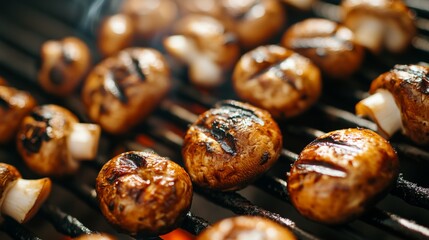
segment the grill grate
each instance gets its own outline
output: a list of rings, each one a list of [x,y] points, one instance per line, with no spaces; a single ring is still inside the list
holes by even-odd
[[[257,215],[269,218],[291,229],[301,239],[363,239],[381,237],[388,238],[425,239],[429,238],[429,189],[423,186],[429,184],[423,172],[423,166],[429,167],[429,152],[411,143],[400,136],[394,136],[391,143],[399,153],[403,170],[390,194],[401,199],[400,207],[396,206],[393,213],[389,210],[375,208],[360,218],[359,222],[339,227],[327,227],[304,220],[294,212],[287,212],[279,208],[269,211],[251,202],[261,199],[254,197],[253,191],[245,191],[238,193],[224,193],[195,188],[196,194],[236,214]],[[93,6],[105,6],[108,1],[99,0],[87,1],[50,0],[42,1],[21,0],[6,2],[0,11],[0,74],[13,81],[12,85],[28,90],[37,98],[39,103],[52,102],[68,107],[84,121],[88,121],[77,96],[65,99],[60,99],[44,94],[35,82],[40,44],[50,38],[59,38],[70,35],[78,36],[87,42],[94,49],[94,32],[92,27],[97,25],[96,19],[88,19],[85,11],[80,9],[89,9],[99,16],[100,12]],[[253,186],[268,194],[269,202],[279,198],[281,202],[288,202],[284,173],[297,157],[296,153],[307,143],[324,132],[339,128],[359,126],[375,130],[375,124],[367,120],[354,116],[352,108],[356,102],[366,96],[366,91],[371,80],[397,63],[413,63],[427,59],[429,50],[429,8],[426,1],[416,0],[409,0],[405,2],[415,11],[418,18],[419,35],[413,43],[413,48],[405,56],[369,56],[361,71],[354,76],[352,81],[345,84],[340,83],[333,88],[327,84],[323,99],[307,113],[300,117],[280,123],[285,137],[285,144],[278,167],[255,182]],[[236,98],[228,84],[221,91],[208,94],[176,81],[175,91],[171,95],[148,120],[137,129],[136,133],[117,140],[103,135],[100,153],[96,161],[92,163],[85,163],[82,168],[92,176],[96,174],[103,164],[113,153],[107,150],[121,142],[121,150],[151,149],[181,163],[180,149],[184,132],[188,124],[196,119],[197,114],[212,106],[220,98]],[[93,178],[71,177],[70,179],[56,180],[52,199],[43,206],[36,218],[50,227],[42,232],[30,225],[21,225],[8,218],[0,226],[0,230],[14,239],[39,239],[54,233],[71,237],[96,231],[105,231],[116,234],[115,230],[106,225],[99,211],[95,195]],[[181,228],[193,234],[197,234],[210,225],[208,221],[199,216],[201,209],[196,208],[187,214]],[[334,19],[338,19],[338,1],[325,0],[316,4],[311,15]],[[73,194],[73,201],[83,202],[86,207],[97,213],[95,218],[102,226],[93,223],[93,219],[64,204],[63,189]],[[10,162],[23,171],[23,176],[33,176],[18,159],[18,154],[9,146],[0,148],[0,161]],[[399,208],[412,209],[412,215],[400,216],[405,213]],[[303,18],[291,12],[293,23]],[[367,228],[375,229],[375,235],[368,235]],[[120,238],[129,239],[125,235],[117,234]],[[320,122],[313,121],[315,115]],[[417,212],[424,217],[414,216]],[[415,209],[408,205],[420,207]],[[100,56],[94,55],[97,61]],[[285,169],[279,173],[277,169]]]

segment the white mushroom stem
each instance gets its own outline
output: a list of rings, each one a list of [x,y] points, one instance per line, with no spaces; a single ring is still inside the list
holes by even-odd
[[[367,16],[363,16],[355,21],[359,21],[359,26],[353,30],[356,37],[356,41],[360,44],[371,50],[373,52],[379,52],[381,49],[381,45],[383,44],[383,40],[386,26],[381,20],[375,17]]]
[[[201,86],[209,87],[218,86],[222,81],[222,68],[205,53],[199,51],[194,41],[187,37],[180,35],[176,35],[168,37],[164,40],[164,44],[167,50],[173,55],[190,65],[190,78],[196,83]]]
[[[100,127],[96,124],[78,123],[74,125],[72,130],[68,138],[68,148],[73,159],[78,160],[90,160],[94,159],[97,153],[99,140],[101,132]]]
[[[49,178],[42,178],[44,179],[31,180],[19,179],[12,183],[8,190],[4,193],[5,197],[1,209],[2,213],[11,217],[20,223],[25,222],[32,218],[44,202],[49,195],[51,190],[51,182]]]
[[[389,138],[396,132],[402,128],[402,122],[400,109],[398,107],[392,94],[388,91],[383,89],[379,89],[376,93],[360,101],[356,106],[356,114],[360,116],[368,116],[377,124],[379,133],[385,138]]]

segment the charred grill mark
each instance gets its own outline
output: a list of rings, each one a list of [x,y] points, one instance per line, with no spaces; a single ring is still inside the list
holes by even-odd
[[[111,213],[114,209],[115,204],[113,200],[109,202],[108,205],[108,209]]]
[[[49,78],[50,82],[57,86],[58,86],[64,83],[65,79],[64,73],[66,70],[64,66],[61,62],[59,62],[52,66],[52,67],[49,72]]]
[[[263,165],[268,162],[269,158],[270,158],[270,154],[268,152],[264,152],[260,159],[260,165]]]
[[[144,158],[136,154],[132,153],[130,153],[123,155],[120,160],[127,165],[133,168],[138,168],[146,166],[147,162]]]
[[[108,173],[109,177],[108,176],[107,181],[110,183],[108,184],[112,184],[116,183],[119,178],[123,176],[128,174],[129,172],[127,168],[123,168],[119,169],[120,168],[115,168],[109,175]],[[117,187],[120,188],[120,186]]]
[[[295,167],[298,171],[306,173],[309,172],[314,172],[322,175],[326,175],[332,177],[336,177],[343,178],[347,177],[348,174],[346,170],[342,167],[325,161],[318,160],[312,159],[314,160],[302,160],[298,161],[295,165]]]
[[[429,78],[428,74],[429,74],[427,69],[418,68],[411,65],[395,65],[392,71],[395,74],[401,74],[401,72],[409,73],[410,77],[411,78],[404,79],[400,79],[406,83],[413,84],[411,83],[416,83],[419,90],[424,94],[429,94]]]
[[[51,128],[50,123],[52,116],[46,113],[42,114],[37,111],[33,111],[30,115],[34,120],[41,123],[37,125],[26,125],[25,128],[24,133],[21,137],[21,141],[23,145],[27,152],[35,153],[39,152],[41,146],[43,141],[50,141],[51,137],[49,136],[49,132]]]
[[[138,59],[131,56],[130,58],[131,58],[132,63],[133,67],[132,72],[133,72],[138,76],[141,81],[145,81],[147,78],[143,71],[142,70],[140,66],[140,63]]]
[[[290,76],[290,74],[288,74],[283,70],[281,69],[280,64],[278,64],[269,69],[269,71],[272,71],[276,77],[280,78],[283,81],[290,85],[293,89],[297,89],[296,83],[296,79],[294,76]]]
[[[224,101],[217,104],[221,109],[223,114],[227,116],[229,120],[234,120],[238,118],[249,118],[253,121],[261,125],[264,125],[264,121],[252,110],[235,104],[232,102],[226,101]]]
[[[0,95],[0,107],[6,109],[10,108],[10,106],[8,102],[2,97]]]
[[[336,135],[331,135],[323,138],[319,138],[310,143],[311,144],[308,146],[313,146],[318,145],[316,146],[323,145],[327,145],[336,148],[338,148],[352,152],[358,152],[361,150],[360,148],[345,141],[338,140],[333,137]]]
[[[126,103],[128,102],[128,99],[124,91],[118,82],[119,75],[121,70],[114,68],[116,69],[112,69],[107,73],[106,78],[104,82],[104,87],[106,91],[110,93],[116,98],[120,100],[121,102]]]
[[[229,127],[225,124],[220,123],[216,121],[214,121],[211,126],[210,133],[221,146],[222,149],[226,152],[232,155],[236,155],[236,150],[235,141],[236,141],[233,135],[229,133]]]

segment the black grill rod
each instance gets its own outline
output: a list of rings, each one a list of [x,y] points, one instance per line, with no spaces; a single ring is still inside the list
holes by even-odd
[[[41,208],[40,211],[53,225],[57,231],[66,235],[73,237],[77,237],[84,234],[89,234],[94,232],[85,226],[76,218],[64,212],[60,209],[54,205],[45,203]]]
[[[86,42],[90,45],[90,49],[95,49],[90,40],[91,38],[79,32],[65,24],[37,10],[26,5],[19,1],[9,1],[4,7],[0,8],[0,13],[4,15],[7,18],[14,21],[16,23],[34,31],[37,31],[40,35],[49,39],[56,39],[61,38],[67,36],[75,36],[80,38]]]
[[[4,219],[0,226],[0,229],[14,239],[19,240],[40,240],[42,239],[36,236],[29,230],[14,220],[8,217],[3,217]]]
[[[98,202],[96,197],[96,193],[95,189],[85,184],[79,182],[75,179],[66,179],[59,184],[64,187],[79,198],[85,202],[88,206],[99,211],[99,207]],[[206,220],[202,218],[197,216],[190,212],[188,212],[184,220],[184,221],[180,227],[185,230],[192,234],[196,235],[210,225]]]
[[[338,108],[333,106],[322,103],[316,103],[314,107],[308,111],[318,111],[319,113],[324,115],[332,121],[340,122],[346,124],[350,127],[361,127],[376,131],[377,127],[375,123],[366,119],[358,117],[352,113]],[[417,147],[404,143],[399,143],[391,142],[401,156],[408,158],[412,160],[422,161],[429,162],[429,152],[423,150]],[[210,108],[219,100],[209,95],[203,95],[194,88],[189,86],[185,86],[181,85],[183,86],[179,86],[179,94],[186,98],[199,103],[206,108]],[[169,105],[162,105],[165,107]]]

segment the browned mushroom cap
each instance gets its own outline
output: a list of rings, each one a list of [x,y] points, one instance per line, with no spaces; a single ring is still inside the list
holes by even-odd
[[[387,138],[391,137],[394,133],[401,129],[404,135],[405,135],[418,144],[429,144],[429,68],[424,66],[414,65],[397,65],[390,71],[382,74],[373,81],[370,88],[370,92],[371,96],[363,100],[356,105],[356,115],[369,116],[377,123],[379,132]]]
[[[233,75],[233,82],[236,93],[242,99],[267,110],[275,117],[290,117],[298,115],[310,107],[319,98],[321,91],[321,79],[319,69],[308,59],[292,51],[276,45],[268,45],[259,47],[243,55],[235,67]]]
[[[55,105],[44,105],[35,108],[30,115],[24,118],[17,136],[17,145],[19,152],[28,166],[35,172],[42,175],[47,175],[58,176],[73,173],[77,170],[79,165],[77,160],[93,159],[97,152],[100,130],[97,125],[79,123],[76,116],[66,109]]]
[[[310,10],[312,8],[313,4],[317,2],[319,0],[282,0],[282,2],[286,3],[288,5],[301,10]]]
[[[115,240],[116,238],[112,236],[102,233],[92,233],[90,234],[86,234],[78,236],[80,237],[74,238],[74,240]]]
[[[305,147],[292,167],[288,180],[288,191],[293,204],[301,214],[310,219],[329,224],[340,224],[352,220],[361,214],[384,195],[393,183],[398,173],[399,162],[396,153],[390,144],[383,138],[372,131],[364,129],[346,129],[331,132],[321,136]]]
[[[169,26],[171,26],[173,22],[178,16],[178,8],[174,0],[124,0],[123,3],[121,12],[130,17],[134,25],[135,33],[136,36],[142,39],[152,38],[155,34],[165,32]]]
[[[28,93],[24,91],[21,91],[9,86],[0,84],[0,144],[6,143],[10,141],[15,137],[19,127],[22,120],[36,105],[36,100]]]
[[[236,32],[241,43],[244,48],[252,48],[257,46],[266,42],[280,31],[285,22],[285,11],[282,5],[276,0],[199,0],[184,0],[181,6],[185,12],[194,12],[207,14],[217,18],[224,22]]]
[[[164,45],[168,53],[179,59],[189,65],[189,78],[195,85],[206,88],[215,87],[221,84],[225,81],[224,72],[232,67],[239,55],[239,49],[237,40],[232,32],[229,32],[221,22],[209,16],[199,15],[189,15],[177,23],[175,31],[176,35],[167,37],[164,41]]]
[[[11,217],[20,223],[25,222],[32,218],[47,198],[51,190],[51,182],[49,178],[46,178],[31,180],[22,179],[20,174],[16,168],[11,165],[3,163],[0,163],[0,203],[1,213]]]
[[[282,146],[282,136],[278,126],[269,113],[251,105],[234,101],[224,101],[217,104],[215,108],[211,109],[200,115],[196,122],[191,125],[186,134],[182,150],[182,154],[186,168],[193,182],[203,187],[220,190],[235,190],[243,188],[269,169],[278,159]]]
[[[86,44],[78,38],[72,37],[68,37],[58,41],[48,41],[43,44],[41,48],[41,67],[38,74],[38,79],[41,86],[44,90],[52,94],[63,96],[72,93],[77,87],[88,71],[91,64],[91,59],[90,52]]]
[[[101,170],[96,180],[96,190],[101,210],[104,215],[109,222],[121,230],[133,235],[144,236],[154,236],[166,233],[176,228],[183,219],[190,207],[192,198],[192,184],[189,176],[184,169],[177,164],[165,158],[152,153],[135,151],[121,154],[115,157],[106,163]]]
[[[100,50],[103,55],[108,56],[118,52],[123,49],[130,46],[133,40],[133,36],[134,32],[133,25],[131,18],[124,14],[117,14],[105,18],[102,23],[99,30],[97,43]]]
[[[111,57],[107,58],[96,66],[90,73],[83,87],[82,94],[82,99],[90,118],[95,122],[99,123],[104,130],[113,134],[119,134],[124,133],[139,123],[153,110],[169,91],[171,83],[169,68],[163,56],[157,50],[146,48],[128,48]]]
[[[351,30],[335,22],[329,20],[313,18],[299,22],[290,27],[288,31],[283,36],[282,41],[282,45],[297,52],[302,55],[311,59],[321,70],[327,76],[336,79],[344,79],[357,71],[361,64],[364,54],[364,48],[360,45],[355,43],[354,35]]]
[[[201,234],[197,236],[196,240],[246,240],[250,239],[269,240],[295,240],[297,239],[289,230],[274,222],[265,218],[253,216],[240,216],[224,219],[216,223],[211,227],[204,230]]]
[[[410,44],[412,39],[416,33],[416,29],[414,21],[414,16],[411,12],[401,0],[380,0],[376,1],[370,0],[344,0],[342,3],[343,23],[355,33],[357,42],[371,50],[372,52],[377,53],[384,49],[396,53],[404,51]]]

